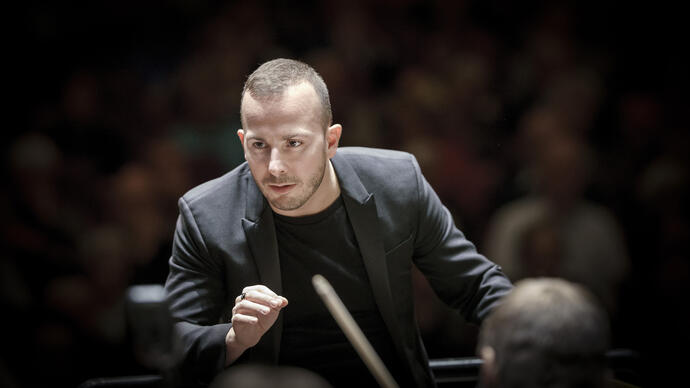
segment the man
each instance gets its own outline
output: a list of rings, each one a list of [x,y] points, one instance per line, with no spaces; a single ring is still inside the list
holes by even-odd
[[[589,291],[580,285],[556,278],[534,278],[520,281],[499,307],[495,309],[483,323],[480,332],[478,347],[483,363],[481,373],[481,386],[485,388],[498,387],[504,388],[517,387],[604,387],[606,371],[605,353],[609,345],[609,327],[607,315]]]
[[[226,366],[246,362],[259,362],[307,368],[325,377],[334,386],[376,383],[311,287],[311,278],[316,272],[326,276],[401,386],[433,386],[433,380],[415,322],[412,301],[411,267],[413,262],[427,277],[439,296],[471,321],[480,322],[512,286],[498,267],[481,255],[454,225],[451,216],[423,177],[415,158],[407,153],[361,148],[337,148],[343,127],[333,123],[327,88],[320,76],[309,65],[293,60],[277,59],[261,65],[246,81],[241,102],[242,129],[238,130],[247,162],[225,175],[191,190],[179,200],[180,210],[166,288],[184,347],[183,374],[206,382]]]

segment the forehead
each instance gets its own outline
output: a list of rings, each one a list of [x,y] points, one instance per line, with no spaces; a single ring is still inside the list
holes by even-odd
[[[254,127],[269,123],[290,122],[303,122],[303,123],[315,121],[320,123],[321,107],[320,101],[312,85],[306,81],[298,84],[290,86],[283,91],[282,95],[268,99],[256,99],[249,93],[245,93],[241,105],[241,112],[245,129],[254,129]]]

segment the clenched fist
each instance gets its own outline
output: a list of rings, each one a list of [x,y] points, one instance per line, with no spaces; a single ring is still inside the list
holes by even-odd
[[[288,300],[276,294],[265,285],[255,285],[244,288],[242,294],[235,299],[235,305],[232,311],[232,326],[225,339],[227,349],[226,366],[230,365],[247,349],[256,345],[262,337],[275,322],[281,309],[288,305]]]

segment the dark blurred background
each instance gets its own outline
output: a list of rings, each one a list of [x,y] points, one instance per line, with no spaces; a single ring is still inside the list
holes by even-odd
[[[690,284],[688,196],[689,163],[687,26],[678,5],[605,1],[246,1],[25,1],[7,10],[6,80],[8,103],[2,146],[2,245],[0,264],[2,315],[0,381],[2,387],[74,387],[88,378],[148,373],[131,352],[124,307],[124,292],[131,284],[164,283],[177,211],[176,199],[191,187],[226,172],[244,160],[235,132],[239,126],[239,97],[245,77],[261,62],[277,57],[299,58],[317,68],[330,88],[335,121],[344,126],[341,144],[394,148],[415,153],[426,176],[467,236],[514,280],[530,276],[559,276],[583,283],[602,299],[612,318],[613,347],[639,350],[643,361],[635,382],[651,387],[681,376],[690,343],[688,301]],[[442,306],[420,276],[415,279],[419,322],[431,357],[474,356],[476,329]]]

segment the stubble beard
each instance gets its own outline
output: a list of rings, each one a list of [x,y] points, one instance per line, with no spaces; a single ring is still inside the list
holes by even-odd
[[[303,206],[314,194],[317,191],[321,184],[325,175],[326,167],[326,160],[325,157],[323,163],[320,164],[321,168],[308,178],[306,187],[305,185],[302,191],[291,196],[291,192],[284,196],[280,196],[274,200],[269,199],[270,204],[277,209],[285,211],[289,211],[297,209]],[[270,184],[276,184],[287,183],[296,184],[295,189],[300,189],[299,185],[302,183],[297,177],[291,176],[287,176],[279,179],[264,181],[264,187],[266,187]],[[269,197],[265,191],[264,196],[268,199]],[[266,188],[267,191],[271,189]]]

